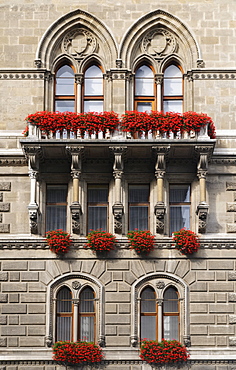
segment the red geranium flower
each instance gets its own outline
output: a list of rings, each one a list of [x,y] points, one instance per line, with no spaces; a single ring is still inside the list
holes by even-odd
[[[175,243],[175,248],[179,250],[182,254],[191,254],[195,252],[197,252],[200,247],[200,246],[197,235],[192,231],[183,228],[178,231],[173,233],[174,234],[173,239]]]

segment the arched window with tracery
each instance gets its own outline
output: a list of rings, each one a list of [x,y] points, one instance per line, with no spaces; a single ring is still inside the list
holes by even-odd
[[[171,64],[166,68],[164,72],[163,87],[163,111],[166,112],[175,112],[182,113],[183,111],[183,75],[181,70],[177,65],[173,64]]]
[[[141,310],[140,308],[141,316],[141,321],[140,325],[141,329],[141,339],[147,339],[156,340],[158,337],[158,322],[156,296],[154,289],[150,287],[147,287],[142,290],[140,298],[141,298],[140,302]]]
[[[156,105],[155,104],[155,96],[154,79],[154,75],[153,71],[150,67],[150,66],[144,64],[137,69],[135,73],[135,110],[139,111],[140,112],[146,112],[144,111],[150,112],[151,110],[155,110]]]
[[[103,90],[103,75],[102,71],[100,67],[96,65],[92,65],[88,68],[87,68],[84,74],[84,80],[83,103],[83,111],[86,112],[102,112],[103,110],[104,93]]]
[[[179,340],[179,298],[177,289],[174,287],[170,287],[165,290],[163,298],[163,337],[166,339],[170,340],[174,339]]]
[[[76,101],[75,96],[75,90],[76,92],[75,83],[75,76],[73,68],[69,65],[68,64],[64,64],[58,69],[56,73],[55,86],[55,98],[54,107],[55,111],[63,112],[67,111],[71,112],[75,112],[76,108],[75,101]]]

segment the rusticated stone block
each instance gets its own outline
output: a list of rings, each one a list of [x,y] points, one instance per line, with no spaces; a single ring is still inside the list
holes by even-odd
[[[236,271],[230,271],[228,274],[228,280],[232,281],[236,281]]]
[[[0,318],[0,325],[6,325],[7,323],[7,316],[1,315]]]
[[[11,182],[0,182],[0,191],[11,191]]]
[[[236,183],[230,182],[226,182],[226,190],[229,191],[236,191]]]
[[[8,301],[8,297],[7,294],[0,294],[0,303],[6,303]]]
[[[229,293],[228,298],[230,303],[231,302],[236,302],[236,293]]]
[[[229,346],[236,346],[236,337],[229,337]]]
[[[10,224],[0,224],[0,233],[10,233]]]
[[[229,315],[229,324],[236,324],[236,315]]]
[[[0,347],[6,347],[7,343],[7,339],[5,338],[0,338]]]
[[[0,212],[9,212],[10,210],[10,203],[0,203]]]
[[[227,205],[227,212],[235,212],[236,210],[236,202],[233,203],[227,202],[226,207]]]
[[[236,224],[227,224],[227,233],[236,233]]]
[[[7,281],[8,279],[8,272],[0,272],[0,281]]]

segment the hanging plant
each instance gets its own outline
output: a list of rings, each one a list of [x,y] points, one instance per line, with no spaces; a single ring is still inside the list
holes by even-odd
[[[198,237],[193,231],[183,228],[178,231],[173,233],[173,239],[175,243],[175,248],[179,250],[183,255],[191,254],[195,252],[197,252],[200,247],[200,244],[198,240]]]
[[[46,239],[47,243],[49,246],[50,250],[58,255],[63,255],[67,253],[72,242],[70,235],[66,232],[60,229],[56,230],[48,231],[46,234]]]
[[[65,366],[97,364],[101,362],[103,358],[103,353],[101,348],[97,345],[91,342],[83,342],[57,341],[53,346],[53,360],[60,364]]]
[[[150,231],[144,230],[145,231],[139,230],[135,230],[133,231],[129,231],[127,235],[127,237],[129,240],[130,244],[130,248],[135,250],[138,254],[147,254],[151,252],[154,248],[154,241],[155,237],[152,235]]]
[[[87,245],[84,246],[84,248],[93,250],[94,251],[99,252],[103,252],[103,251],[107,252],[115,248],[116,237],[112,234],[102,230],[92,230],[86,237],[88,241]]]
[[[144,340],[141,342],[140,353],[140,358],[150,364],[156,365],[177,363],[186,362],[189,357],[188,351],[185,346],[184,346],[179,342],[175,340],[166,340],[164,339],[160,342],[152,340]]]

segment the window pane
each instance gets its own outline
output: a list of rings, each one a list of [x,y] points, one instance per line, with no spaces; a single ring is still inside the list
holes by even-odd
[[[58,71],[56,75],[56,95],[60,95],[63,96],[67,95],[72,96],[74,95],[74,73],[72,68],[67,65],[63,65]]]
[[[67,194],[67,186],[65,185],[48,185],[47,188],[47,203],[62,203],[66,202]]]
[[[57,100],[55,103],[55,110],[59,112],[74,112],[75,110],[75,104],[74,100]]]
[[[173,340],[171,339],[179,340],[178,325],[178,316],[165,316],[163,317],[164,323],[164,338],[168,340]]]
[[[105,231],[106,231],[107,227],[107,207],[105,206],[89,206],[88,209],[88,231],[92,230],[101,229]]]
[[[154,76],[152,71],[150,67],[143,65],[145,66],[142,66],[136,71],[135,76],[135,95],[138,96],[153,96],[154,94]]]
[[[132,230],[138,229],[141,230],[147,230],[148,228],[148,207],[146,206],[130,206],[129,213],[129,229]]]
[[[137,105],[137,111],[140,112],[151,112],[152,110],[152,103],[150,102],[138,102]]]
[[[86,70],[84,77],[85,77],[84,82],[84,94],[88,96],[94,95],[95,96],[103,95],[103,77],[102,72],[100,68],[96,66],[92,66]]]
[[[190,225],[190,206],[185,206],[181,205],[183,206],[171,206],[170,209],[170,232],[171,234],[176,231],[181,230],[179,229],[186,227],[184,228],[189,229]]]
[[[163,109],[165,113],[168,112],[182,113],[183,108],[183,101],[181,100],[165,100],[163,103]]]
[[[107,202],[108,200],[108,189],[107,187],[89,186],[88,189],[88,202]]]
[[[93,342],[94,340],[94,316],[81,316],[80,319],[80,340],[85,341]]]
[[[80,296],[80,312],[86,313],[84,312],[90,313],[94,312],[94,293],[92,289],[91,288],[87,288],[83,290]]]
[[[169,312],[169,313],[178,312],[178,295],[176,289],[172,288],[168,288],[165,292],[164,294],[163,311],[164,313]]]
[[[152,288],[148,287],[143,290],[141,294],[141,312],[143,313],[152,312],[156,312],[156,296],[154,291]]]
[[[170,66],[166,68],[164,74],[164,78],[168,77],[169,78],[178,77],[182,78],[182,73],[180,69],[176,66],[174,65],[170,65]]]
[[[47,193],[46,216],[46,231],[58,229],[61,229],[66,230],[67,208],[67,186],[65,185],[48,185],[47,188]]]
[[[173,203],[177,203],[190,202],[190,186],[186,184],[177,185],[171,184],[170,187],[170,202]]]
[[[103,101],[95,100],[88,100],[84,101],[84,112],[99,112],[97,113],[103,112]]]
[[[102,78],[102,72],[100,68],[98,66],[94,65],[90,67],[85,71],[85,78]]]
[[[170,80],[165,80],[164,87],[164,95],[167,96],[181,96],[182,94],[182,79],[168,79]]]
[[[149,186],[147,185],[129,185],[129,202],[136,203],[145,202],[145,203],[149,201]]]
[[[60,289],[60,290],[57,295],[57,312],[59,313],[72,312],[72,303],[71,292],[67,287]]]
[[[156,316],[141,316],[141,339],[147,339],[156,340]]]
[[[71,338],[71,334],[72,318],[70,317],[64,317],[58,316],[57,319],[57,333],[56,335],[57,341],[69,341],[73,338]]]

